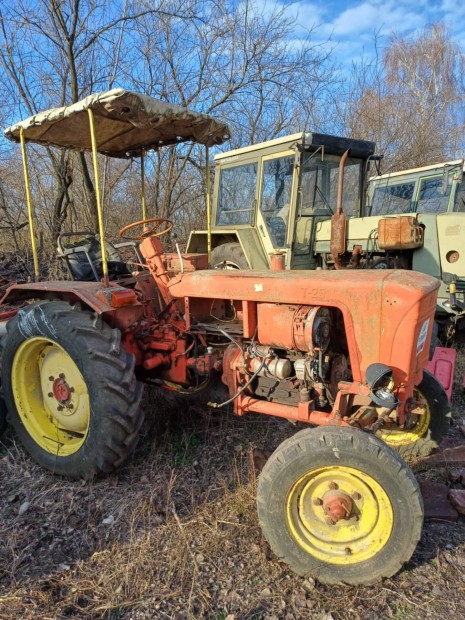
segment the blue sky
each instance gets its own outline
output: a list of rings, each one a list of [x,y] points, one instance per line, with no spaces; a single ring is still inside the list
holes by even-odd
[[[465,2],[458,0],[355,0],[351,1],[337,0],[300,0],[296,2],[289,0],[281,0],[281,4],[287,5],[290,12],[298,15],[298,20],[301,25],[308,28],[317,27],[312,39],[324,40],[330,37],[334,52],[334,59],[343,64],[360,58],[362,54],[371,57],[374,48],[373,44],[375,33],[380,35],[378,42],[381,46],[386,43],[389,35],[393,32],[403,36],[408,36],[422,29],[429,23],[444,21],[448,27],[453,39],[460,44],[465,40]],[[265,4],[268,0],[257,0]]]

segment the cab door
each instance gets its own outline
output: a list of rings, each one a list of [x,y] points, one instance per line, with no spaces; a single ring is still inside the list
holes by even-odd
[[[288,251],[290,245],[288,240],[292,210],[295,203],[295,191],[297,176],[295,164],[295,153],[291,150],[261,158],[259,193],[257,215],[257,228],[260,239],[267,255],[277,250],[283,250]]]
[[[329,219],[334,212],[334,201],[333,196],[337,187],[337,175],[340,157],[328,156],[323,160],[322,153],[316,152],[310,155],[306,153],[305,161],[300,161],[298,179],[296,183],[296,206],[292,225],[294,233],[291,246],[290,261],[290,269],[315,269],[317,265],[314,250],[316,229],[318,223]]]

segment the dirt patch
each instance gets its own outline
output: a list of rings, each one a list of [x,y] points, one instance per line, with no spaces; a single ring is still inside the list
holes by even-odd
[[[0,472],[2,488],[0,510],[0,617],[5,620],[18,618],[192,619],[233,620],[352,619],[465,617],[465,517],[459,517],[458,523],[426,522],[423,537],[411,561],[396,577],[371,587],[322,586],[312,580],[296,577],[272,555],[260,532],[255,509],[255,495],[257,454],[269,454],[280,442],[301,428],[286,421],[251,415],[236,419],[231,413],[210,412],[196,407],[168,413],[168,407],[147,389],[146,405],[151,414],[145,425],[138,449],[129,464],[112,477],[91,482],[72,482],[43,471],[26,456],[9,431],[0,447]],[[460,477],[452,475],[447,467],[418,469],[417,477],[445,483],[452,488],[464,488]],[[454,395],[453,415],[457,423],[465,414],[465,400],[459,388]],[[447,445],[454,445],[465,440],[455,425],[448,434]],[[461,344],[457,374],[465,372],[465,350]]]

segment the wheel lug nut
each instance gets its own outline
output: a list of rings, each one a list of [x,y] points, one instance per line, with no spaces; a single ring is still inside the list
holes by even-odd
[[[316,498],[313,500],[313,504],[317,506],[321,506],[323,503],[323,502],[320,498]]]
[[[69,388],[71,393],[75,392],[75,388],[73,387],[71,387]]]
[[[350,547],[346,547],[345,550],[346,555],[351,555],[352,553],[352,551]]]
[[[65,375],[64,373],[60,373],[59,376],[60,379],[65,379]]]
[[[60,404],[57,408],[58,411],[62,411],[63,410],[63,406],[61,405]]]
[[[54,376],[49,376],[49,381],[54,381]]]
[[[52,392],[49,392],[48,395],[49,398],[52,398],[54,396]]]
[[[68,406],[68,407],[71,411],[74,407],[72,403],[71,402]]]
[[[356,492],[353,492],[351,496],[352,498],[352,499],[356,500],[360,500],[361,498],[361,497],[360,493]]]
[[[330,482],[329,485],[329,489],[332,490],[337,490],[339,488],[338,484],[334,482]]]
[[[326,523],[326,524],[330,525],[334,525],[334,523],[335,523],[331,517],[327,517],[325,521]]]

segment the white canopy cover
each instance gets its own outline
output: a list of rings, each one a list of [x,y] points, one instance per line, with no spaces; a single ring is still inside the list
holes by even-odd
[[[193,112],[183,107],[158,100],[148,96],[117,88],[104,92],[90,95],[84,99],[72,105],[48,110],[32,116],[4,130],[5,137],[19,143],[22,128],[25,141],[41,144],[83,151],[92,150],[89,122],[88,109],[92,109],[94,117],[96,139],[98,152],[112,157],[125,158],[140,156],[142,151],[154,149],[187,141],[191,141],[211,146],[223,143],[230,138],[230,130],[226,124],[207,115]]]

